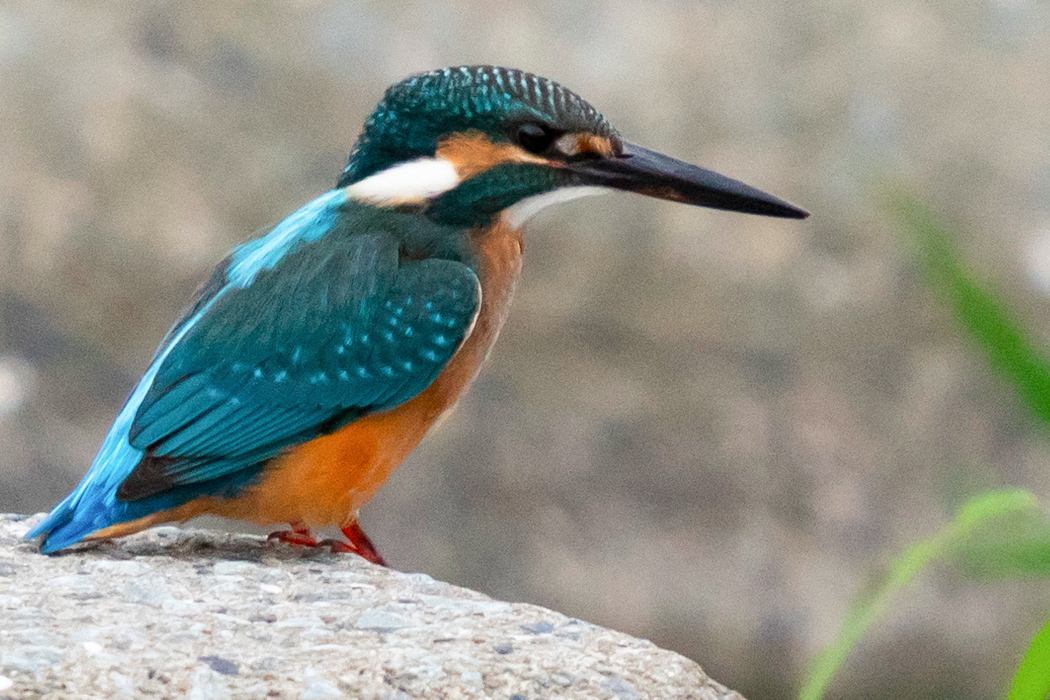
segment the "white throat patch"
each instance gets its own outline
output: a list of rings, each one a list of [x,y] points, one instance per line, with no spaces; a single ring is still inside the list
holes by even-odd
[[[519,228],[529,219],[541,210],[551,205],[584,197],[602,194],[612,191],[608,188],[593,186],[575,186],[562,188],[523,199],[505,210],[504,215],[506,221],[513,228]]]
[[[458,186],[461,180],[453,164],[441,158],[424,157],[385,169],[348,186],[345,193],[349,199],[380,206],[392,206],[421,204]]]

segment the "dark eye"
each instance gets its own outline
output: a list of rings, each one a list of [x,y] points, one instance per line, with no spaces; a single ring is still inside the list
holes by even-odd
[[[515,133],[515,139],[523,148],[531,153],[538,154],[547,150],[555,139],[556,135],[553,131],[542,125],[535,123],[526,123],[519,126]]]

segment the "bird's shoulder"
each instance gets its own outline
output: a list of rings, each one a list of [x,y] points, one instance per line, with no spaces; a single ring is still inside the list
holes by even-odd
[[[215,267],[205,281],[201,283],[158,346],[158,356],[190,322],[204,314],[216,298],[232,291],[244,290],[234,295],[244,299],[271,294],[273,283],[282,282],[286,284],[322,267],[325,260],[348,251],[370,249],[375,252],[382,248],[397,251],[399,262],[429,259],[445,259],[462,263],[476,272],[478,264],[478,252],[471,247],[469,229],[436,222],[409,209],[378,207],[346,198],[344,190],[334,190],[311,201],[273,226],[262,228],[258,234],[233,248]],[[364,259],[356,265],[344,266],[342,273],[360,276],[371,273]],[[256,284],[261,275],[266,284]]]

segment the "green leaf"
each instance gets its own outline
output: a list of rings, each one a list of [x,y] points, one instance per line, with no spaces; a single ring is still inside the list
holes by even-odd
[[[1015,675],[1008,695],[1006,700],[1046,700],[1050,693],[1050,621],[1034,638],[1025,654]]]
[[[1050,577],[1050,523],[1043,512],[1035,509],[1014,514],[997,521],[996,528],[982,528],[955,549],[952,559],[962,574],[972,579],[988,581],[1011,577],[1028,576]]]
[[[1050,360],[1029,338],[1022,324],[1015,320],[1004,303],[994,291],[982,285],[975,275],[962,263],[952,237],[932,213],[907,195],[896,193],[889,197],[890,207],[897,215],[901,225],[914,241],[918,258],[928,279],[946,301],[960,324],[984,351],[990,362],[1013,386],[1033,414],[1045,425],[1050,426]]]
[[[979,527],[1004,516],[1037,508],[1036,496],[1026,490],[1006,489],[982,494],[970,500],[958,510],[954,519],[931,537],[913,545],[890,563],[881,579],[869,593],[856,600],[835,640],[814,658],[807,678],[799,694],[799,700],[821,700],[827,686],[859,641],[886,609],[891,599],[931,561],[944,556],[968,538]]]

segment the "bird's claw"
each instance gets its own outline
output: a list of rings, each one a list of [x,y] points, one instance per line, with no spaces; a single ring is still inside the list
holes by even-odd
[[[311,533],[294,530],[284,530],[271,533],[267,538],[269,540],[274,540],[288,544],[293,545],[312,547],[320,546],[324,542],[319,542]]]
[[[382,566],[387,566],[383,558],[374,547],[368,548],[359,548],[353,543],[331,538],[319,541],[318,546],[328,546],[333,553],[348,553],[355,554],[374,564]]]

